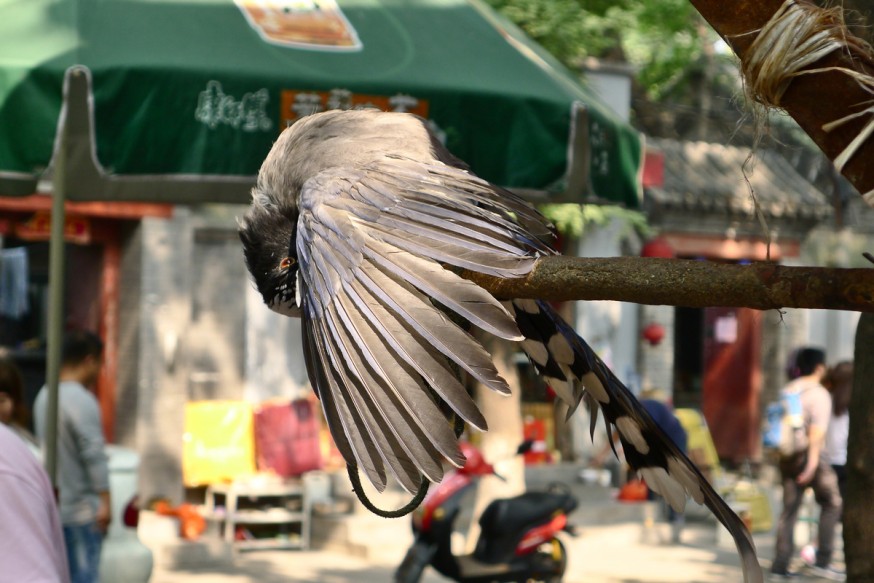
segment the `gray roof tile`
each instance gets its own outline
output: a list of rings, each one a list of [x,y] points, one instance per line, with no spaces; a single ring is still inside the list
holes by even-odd
[[[713,143],[651,138],[647,139],[647,149],[662,152],[664,156],[664,185],[647,187],[646,195],[661,206],[678,206],[700,211],[721,212],[728,214],[753,214],[753,200],[750,193],[750,185],[764,214],[771,217],[815,219],[823,218],[831,214],[831,207],[825,195],[799,174],[783,156],[774,150],[760,149],[750,158],[750,149]]]

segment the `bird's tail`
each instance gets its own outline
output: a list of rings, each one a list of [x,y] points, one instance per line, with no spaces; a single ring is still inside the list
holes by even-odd
[[[609,433],[615,426],[623,446],[626,460],[643,478],[651,489],[662,496],[678,512],[683,512],[687,496],[708,507],[731,534],[739,551],[746,583],[760,583],[764,579],[751,535],[739,517],[713,489],[697,468],[658,426],[640,403],[584,341],[546,302],[522,299],[506,303],[509,310],[512,306],[518,326],[525,339],[521,345],[532,362],[560,398],[570,406],[569,416],[584,398],[591,411],[590,433],[594,435],[599,408],[603,413]]]

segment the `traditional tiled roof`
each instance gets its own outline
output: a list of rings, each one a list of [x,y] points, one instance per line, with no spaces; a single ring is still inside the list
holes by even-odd
[[[786,219],[819,220],[829,215],[833,211],[825,195],[800,175],[782,155],[772,150],[758,149],[750,159],[750,149],[711,143],[648,138],[646,149],[661,152],[664,157],[664,179],[661,185],[646,186],[646,198],[663,209],[669,207],[727,215],[751,215],[753,211],[752,189],[765,216]],[[745,163],[747,170],[745,179],[744,172]]]

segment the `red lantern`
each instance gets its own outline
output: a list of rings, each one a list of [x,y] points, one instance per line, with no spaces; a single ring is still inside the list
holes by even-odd
[[[658,345],[663,339],[665,335],[665,330],[662,325],[655,323],[651,323],[644,328],[642,332],[643,338],[653,346]]]
[[[656,258],[674,258],[675,256],[674,250],[664,237],[656,237],[643,245],[641,252],[641,257]]]

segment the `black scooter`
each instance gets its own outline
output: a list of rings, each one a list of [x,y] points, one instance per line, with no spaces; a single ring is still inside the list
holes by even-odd
[[[573,535],[573,528],[567,524],[567,515],[577,507],[578,502],[566,487],[553,486],[549,492],[529,492],[512,498],[495,500],[484,511],[479,521],[481,533],[474,552],[469,555],[457,556],[452,554],[451,537],[454,522],[459,514],[464,493],[475,484],[478,478],[485,475],[497,475],[491,465],[485,462],[481,453],[469,443],[460,444],[467,460],[464,467],[447,474],[439,485],[431,490],[412,518],[415,540],[395,574],[395,583],[418,583],[426,567],[430,565],[443,575],[455,581],[468,583],[541,581],[547,583],[559,583],[564,575],[567,559],[565,547],[557,535],[563,531]],[[516,453],[530,449],[530,442],[525,442]]]

